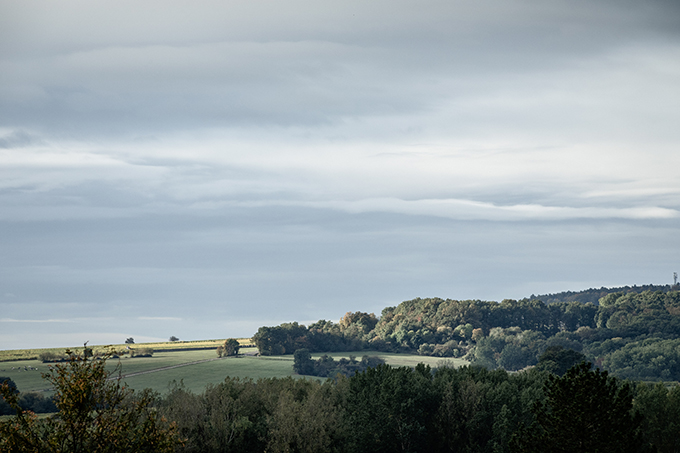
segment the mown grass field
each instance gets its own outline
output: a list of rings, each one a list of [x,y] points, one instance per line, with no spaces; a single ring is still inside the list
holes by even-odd
[[[106,363],[109,369],[124,376],[124,380],[132,389],[150,388],[161,393],[167,392],[169,383],[183,381],[185,387],[195,392],[202,392],[208,383],[216,384],[224,380],[227,376],[251,379],[292,376],[298,378],[302,377],[293,374],[293,355],[263,357],[243,356],[218,359],[214,348],[204,350],[174,351],[158,351],[151,357],[111,359]],[[49,366],[37,360],[22,360],[18,361],[0,363],[0,376],[12,377],[21,392],[46,390],[49,385],[41,377],[41,372],[46,372]],[[468,363],[464,360],[401,354],[390,354],[374,351],[357,351],[353,352],[333,353],[328,354],[336,359],[353,355],[359,359],[364,355],[376,355],[382,357],[391,366],[414,366],[422,362],[434,367],[445,365],[461,366]],[[317,358],[324,354],[313,354],[313,358]],[[38,367],[38,371],[26,369]]]

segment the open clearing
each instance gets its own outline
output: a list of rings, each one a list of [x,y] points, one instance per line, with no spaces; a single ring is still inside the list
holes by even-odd
[[[293,355],[259,357],[246,355],[218,359],[214,348],[204,350],[164,351],[155,352],[153,357],[110,359],[107,363],[107,367],[116,373],[120,372],[125,382],[132,388],[138,390],[150,388],[161,393],[167,392],[169,384],[173,381],[183,381],[186,388],[196,392],[202,392],[207,384],[217,384],[229,376],[252,379],[290,376],[301,378],[293,373]],[[15,381],[21,392],[48,390],[46,381],[41,378],[41,372],[46,372],[49,366],[37,360],[22,360],[18,361],[0,363],[0,376],[7,376]],[[457,367],[469,363],[461,359],[443,358],[413,355],[384,353],[376,351],[355,351],[327,354],[337,359],[343,357],[356,356],[358,360],[364,355],[373,355],[381,357],[391,366],[414,366],[422,362],[433,367],[448,365]],[[315,353],[312,358],[319,358],[324,353]]]

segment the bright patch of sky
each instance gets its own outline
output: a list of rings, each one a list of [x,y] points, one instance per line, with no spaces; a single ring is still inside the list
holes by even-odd
[[[415,297],[497,300],[592,287],[672,282],[680,254],[680,5],[673,1],[370,1],[191,1],[5,1],[0,11],[0,349],[122,342],[126,338],[162,340],[174,335],[185,340],[252,335],[259,326],[289,321],[338,320],[347,310],[375,312]]]

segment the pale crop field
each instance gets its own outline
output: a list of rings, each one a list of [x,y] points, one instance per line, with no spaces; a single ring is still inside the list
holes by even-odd
[[[214,339],[212,340],[180,341],[174,342],[139,343],[131,344],[118,344],[103,346],[91,346],[95,354],[102,353],[109,351],[124,351],[128,348],[136,349],[145,348],[149,348],[155,351],[172,350],[190,350],[195,349],[214,350],[224,343],[225,339]],[[76,352],[83,352],[83,346],[65,348],[67,347],[52,348],[32,349],[10,350],[0,350],[0,369],[2,369],[2,362],[21,360],[34,360],[38,359],[39,355],[44,352],[51,352],[59,355],[63,354],[67,349]],[[252,343],[251,338],[239,338],[239,343],[245,350],[249,350]]]

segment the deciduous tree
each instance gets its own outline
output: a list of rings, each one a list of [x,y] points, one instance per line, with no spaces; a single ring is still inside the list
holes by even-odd
[[[17,411],[17,415],[0,423],[0,451],[8,453],[14,452],[77,453],[170,452],[181,442],[174,426],[167,426],[150,407],[156,395],[147,390],[138,395],[121,383],[120,377],[112,377],[105,367],[106,358],[93,360],[91,350],[87,347],[82,354],[71,353],[67,362],[53,366],[43,376],[54,388],[56,405],[59,412],[48,420],[38,420],[35,414],[20,407],[17,395],[8,384],[3,383],[0,391],[11,406]]]

